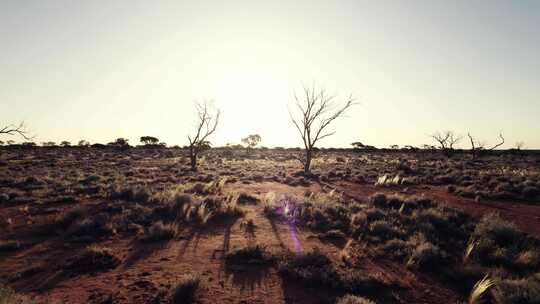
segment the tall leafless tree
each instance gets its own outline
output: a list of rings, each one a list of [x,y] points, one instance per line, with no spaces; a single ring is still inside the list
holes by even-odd
[[[305,174],[309,174],[313,157],[315,145],[322,139],[335,134],[335,131],[327,132],[326,129],[334,120],[344,115],[348,108],[354,105],[354,99],[351,94],[345,101],[343,105],[339,105],[335,103],[335,96],[328,95],[323,88],[318,89],[313,86],[312,88],[304,87],[303,94],[300,98],[295,94],[296,105],[299,111],[299,117],[294,119],[293,114],[289,109],[290,117],[301,136],[305,147],[305,157],[299,159],[303,164]]]
[[[472,135],[469,133],[466,135],[468,135],[471,145],[471,150],[472,158],[475,159],[484,151],[492,151],[501,146],[505,143],[505,140],[501,132],[499,135],[501,141],[490,148],[486,148],[486,146],[484,142],[474,139]]]
[[[442,150],[445,155],[450,156],[454,150],[454,145],[458,143],[462,138],[461,136],[455,135],[453,131],[446,131],[444,132],[438,132],[431,135],[431,136],[435,141],[439,143],[439,149]]]
[[[220,110],[216,110],[214,114],[210,108],[209,104],[206,100],[205,102],[196,104],[196,108],[198,117],[196,125],[196,132],[194,136],[188,136],[189,143],[190,163],[192,171],[197,171],[197,158],[199,153],[204,147],[208,143],[207,138],[214,133],[217,127],[221,113]]]
[[[2,127],[0,127],[0,136],[1,134],[10,135],[18,135],[22,137],[27,140],[31,140],[32,138],[28,136],[28,131],[26,130],[24,122],[22,122],[18,125],[9,125]]]

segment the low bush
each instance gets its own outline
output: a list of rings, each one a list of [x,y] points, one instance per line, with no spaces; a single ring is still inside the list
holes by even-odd
[[[172,303],[177,304],[186,304],[193,303],[196,297],[196,294],[200,286],[200,277],[193,275],[186,275],[177,282],[174,288],[172,298]]]
[[[172,224],[165,224],[161,221],[158,221],[148,228],[142,238],[143,241],[148,242],[155,242],[160,241],[169,240],[175,237],[177,233],[177,228]]]
[[[115,256],[109,248],[92,245],[87,247],[79,254],[72,258],[67,261],[67,268],[71,273],[73,275],[81,273],[92,273],[104,271],[115,268],[120,264],[120,260]]]
[[[302,283],[309,286],[321,286],[333,288],[339,287],[340,283],[340,278],[330,259],[318,250],[315,250],[310,252],[295,254],[290,254],[280,261],[278,265],[278,269],[280,274],[285,277]]]
[[[374,304],[376,303],[372,301],[363,297],[352,295],[345,295],[337,300],[336,304]]]
[[[275,260],[273,256],[266,250],[266,248],[259,245],[249,246],[238,249],[230,252],[225,256],[225,260],[227,264],[237,264],[260,265],[267,265],[273,263]]]
[[[496,287],[492,290],[493,297],[497,303],[521,303],[536,304],[540,303],[540,273],[538,273],[529,277],[520,279],[508,279],[498,280],[494,283]]]
[[[151,191],[147,187],[143,186],[126,186],[122,187],[118,186],[113,186],[109,192],[109,198],[116,200],[123,200],[131,202],[139,202],[144,203],[149,201],[152,196]]]
[[[485,266],[501,266],[516,270],[521,270],[529,272],[538,270],[540,266],[538,248],[540,248],[538,241],[525,234],[512,223],[504,220],[496,214],[492,213],[483,217],[477,225],[471,237],[475,241],[476,245],[471,254],[474,260]]]

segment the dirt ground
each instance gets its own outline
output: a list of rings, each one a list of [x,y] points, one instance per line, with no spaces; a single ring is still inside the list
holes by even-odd
[[[430,198],[439,204],[455,208],[478,220],[488,213],[496,212],[534,238],[540,237],[540,200],[521,198],[499,199],[486,196],[467,197],[448,190],[448,184],[423,182],[437,177],[419,173],[418,167],[444,163],[444,159],[413,161],[416,156],[407,156],[415,173],[406,174],[395,168],[404,155],[370,156],[350,154],[325,154],[313,171],[321,175],[316,178],[306,177],[298,173],[300,166],[284,152],[275,152],[271,158],[258,155],[247,158],[224,153],[206,156],[198,173],[188,172],[182,152],[101,152],[40,150],[35,151],[2,151],[0,170],[0,242],[16,242],[15,249],[0,251],[0,282],[18,292],[39,301],[46,299],[68,303],[169,303],[171,290],[179,279],[186,274],[198,274],[202,281],[195,303],[334,303],[344,292],[330,288],[306,285],[282,276],[276,267],[228,267],[224,258],[227,253],[246,246],[263,245],[271,253],[290,252],[296,253],[318,250],[330,258],[341,270],[350,267],[341,260],[347,242],[332,242],[319,237],[319,232],[284,219],[267,217],[263,203],[240,205],[244,216],[229,219],[207,226],[181,225],[176,236],[168,240],[152,243],[141,242],[140,233],[117,230],[89,241],[66,241],[64,231],[49,232],[46,225],[76,207],[85,207],[89,216],[116,212],[112,208],[138,205],[137,199],[111,199],[110,190],[115,184],[144,185],[153,194],[168,190],[177,185],[189,185],[225,179],[220,195],[245,193],[261,199],[268,194],[304,196],[308,193],[338,193],[347,201],[365,203],[376,193]],[[369,244],[359,240],[357,245],[363,252],[362,262],[355,266],[359,272],[379,274],[391,287],[382,294],[368,294],[365,296],[379,303],[459,303],[466,300],[468,294],[443,280],[434,271],[407,268],[403,262],[375,254]],[[83,273],[64,271],[72,258],[90,244],[109,248],[120,261],[119,265],[105,271]],[[399,173],[412,179],[407,183],[375,185],[380,175]],[[534,172],[527,176],[531,185],[538,185],[536,158],[515,166],[522,170],[526,168]],[[254,228],[249,230],[244,227],[251,220]],[[502,160],[502,166],[509,167],[508,160]],[[90,176],[96,176],[97,182],[88,181]],[[492,170],[481,165],[481,170]]]

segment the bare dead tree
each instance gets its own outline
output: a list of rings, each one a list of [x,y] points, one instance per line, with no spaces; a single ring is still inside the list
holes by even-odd
[[[435,141],[439,143],[439,149],[442,150],[445,155],[449,156],[453,153],[454,149],[454,145],[458,143],[462,138],[461,136],[455,135],[453,131],[446,131],[442,133],[438,132],[431,135],[431,136]]]
[[[198,117],[196,125],[196,132],[194,136],[188,136],[189,143],[190,163],[192,171],[197,171],[197,158],[199,153],[204,147],[207,142],[207,138],[214,133],[217,127],[219,119],[221,113],[219,109],[213,114],[210,109],[207,101],[196,104],[196,108]]]
[[[336,131],[326,132],[326,128],[336,119],[344,115],[347,109],[354,104],[354,99],[351,94],[346,100],[344,105],[339,106],[334,102],[335,97],[327,94],[324,88],[316,89],[314,85],[311,89],[306,87],[303,88],[303,96],[299,97],[295,94],[296,105],[299,111],[299,119],[295,119],[289,108],[290,117],[301,136],[305,147],[305,158],[299,158],[304,167],[304,173],[309,175],[315,146],[319,140],[334,135]]]
[[[485,146],[485,144],[484,143],[474,139],[471,135],[470,133],[466,134],[468,135],[471,145],[471,150],[472,158],[475,159],[477,158],[479,151],[483,150]]]
[[[22,137],[27,140],[31,140],[32,138],[28,136],[28,131],[26,130],[24,122],[22,122],[18,125],[8,125],[0,128],[0,136],[1,134],[10,135],[18,135]]]
[[[474,139],[469,132],[468,135],[471,145],[471,152],[473,159],[477,158],[482,152],[487,151],[492,151],[501,146],[505,143],[505,140],[501,132],[499,135],[500,141],[500,142],[487,149],[485,143]]]

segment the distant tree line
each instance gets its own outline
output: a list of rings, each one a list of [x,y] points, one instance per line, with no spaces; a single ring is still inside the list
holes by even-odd
[[[340,103],[336,101],[336,96],[330,94],[323,88],[318,88],[314,85],[310,88],[304,86],[300,95],[294,94],[295,108],[289,110],[289,116],[303,143],[303,153],[295,157],[302,163],[305,176],[311,174],[312,161],[316,157],[317,147],[320,141],[335,134],[335,131],[329,130],[330,125],[339,118],[344,116],[349,109],[355,104],[352,94]],[[208,139],[216,132],[220,119],[221,111],[210,106],[211,102],[205,101],[195,105],[195,130],[187,136],[188,144],[184,147],[188,152],[191,170],[196,171],[198,167],[197,160],[202,152],[211,148],[211,143]],[[430,135],[435,145],[424,144],[421,149],[407,144],[402,148],[394,144],[389,146],[388,151],[406,151],[411,152],[422,151],[439,152],[450,158],[457,151],[456,146],[464,137],[451,131],[440,131]],[[494,144],[489,146],[468,132],[467,135],[470,145],[468,150],[473,160],[501,147],[505,142],[502,132],[498,135],[499,140]],[[31,147],[37,146],[26,129],[24,122],[17,125],[0,126],[0,136],[17,136],[27,141],[16,146]],[[104,145],[99,143],[91,144],[86,140],[80,140],[75,147],[113,148],[123,151],[132,148],[127,138],[121,137]],[[260,144],[262,137],[258,134],[251,134],[240,140],[244,146],[237,144],[227,144],[228,149],[235,149],[246,148],[247,154]],[[166,144],[153,136],[140,136],[141,148],[167,148]],[[353,150],[358,152],[387,151],[358,141],[352,143]],[[525,145],[522,141],[516,143],[512,151],[520,151],[524,149]],[[42,147],[58,147],[56,143],[52,141],[41,142]],[[16,142],[12,139],[4,141],[0,140],[0,146],[7,145],[14,146]],[[65,148],[74,146],[68,141],[61,141],[59,146]],[[300,148],[290,148],[289,151],[300,151]],[[275,147],[276,150],[285,150],[281,147]]]

